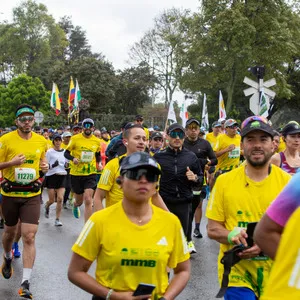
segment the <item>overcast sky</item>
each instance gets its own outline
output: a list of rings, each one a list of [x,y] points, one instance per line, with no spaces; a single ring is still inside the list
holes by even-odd
[[[39,2],[46,5],[50,14],[58,21],[60,17],[67,15],[72,17],[73,24],[81,26],[86,31],[88,40],[92,47],[92,52],[102,52],[113,65],[117,69],[123,69],[126,65],[126,61],[128,58],[128,52],[131,45],[139,40],[147,30],[153,26],[153,19],[166,9],[174,7],[188,9],[195,12],[199,6],[199,0],[129,0],[125,1],[121,0],[71,0],[40,0]],[[7,20],[12,21],[12,9],[20,4],[22,0],[1,0],[0,13],[0,21]]]

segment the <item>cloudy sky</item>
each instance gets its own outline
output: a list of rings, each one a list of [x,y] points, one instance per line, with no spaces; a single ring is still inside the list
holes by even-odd
[[[139,40],[145,32],[153,26],[153,19],[166,9],[174,7],[188,9],[195,12],[199,6],[199,0],[105,0],[71,0],[40,0],[39,2],[46,5],[50,14],[58,21],[60,17],[67,15],[72,17],[73,24],[81,26],[86,31],[88,40],[92,46],[92,51],[104,54],[109,61],[112,62],[116,69],[123,69],[126,65],[126,61],[128,58],[128,52],[131,45]],[[17,0],[1,0],[0,13],[0,21],[6,20],[11,21],[13,8],[19,5],[23,1]]]

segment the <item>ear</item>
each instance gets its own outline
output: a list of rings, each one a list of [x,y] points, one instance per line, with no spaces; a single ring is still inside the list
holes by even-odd
[[[123,144],[126,146],[128,146],[128,140],[127,139],[123,139]]]

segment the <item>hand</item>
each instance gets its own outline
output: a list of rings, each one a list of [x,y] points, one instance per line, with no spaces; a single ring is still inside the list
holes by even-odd
[[[75,165],[79,164],[80,160],[79,162],[79,159],[75,158],[74,157],[73,162]]]
[[[243,252],[238,253],[238,257],[239,255],[241,259],[247,259],[252,258],[257,256],[261,253],[261,249],[256,245],[253,246],[247,249],[242,251]]]
[[[19,154],[17,155],[11,160],[11,164],[14,166],[16,165],[20,165],[24,163],[26,159],[26,158],[23,154]]]
[[[227,152],[229,152],[235,149],[235,145],[233,144],[229,145],[227,148]]]
[[[40,166],[41,170],[44,174],[48,172],[49,168],[49,167],[48,163],[47,163],[43,161],[41,163],[40,161]]]
[[[54,168],[59,165],[59,163],[57,159],[52,165],[51,168]]]
[[[191,171],[189,167],[187,167],[187,170],[186,175],[188,179],[188,180],[195,181],[197,180],[197,175],[196,175]]]
[[[246,232],[244,231],[246,230],[241,230],[241,232],[235,236],[231,238],[232,243],[236,244],[237,245],[243,244],[245,247],[249,247],[248,246],[246,239],[248,236]]]

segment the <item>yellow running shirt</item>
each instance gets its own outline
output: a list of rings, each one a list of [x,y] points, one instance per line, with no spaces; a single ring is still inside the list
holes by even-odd
[[[206,140],[210,143],[212,148],[214,148],[216,144],[217,138],[220,134],[217,136],[214,135],[213,132],[209,132],[211,133],[206,134]]]
[[[230,145],[233,144],[236,146],[234,150],[225,153],[217,158],[218,159],[218,163],[216,167],[216,170],[226,170],[228,171],[238,167],[239,166],[240,158],[240,152],[241,136],[237,134],[236,134],[234,138],[229,137],[227,134],[219,134],[215,145],[213,148],[213,151],[216,152],[220,151],[226,148]]]
[[[48,148],[46,139],[44,137],[33,132],[31,137],[28,141],[20,137],[17,130],[13,131],[4,135],[0,138],[0,162],[6,162],[12,160],[16,155],[23,154],[26,158],[26,162],[19,166],[13,166],[2,170],[3,177],[13,182],[17,182],[25,185],[38,179],[39,178],[40,160],[45,158],[45,154]],[[6,196],[13,197],[25,197],[23,198],[32,197],[38,195],[41,193],[40,191],[36,193],[28,192],[15,192],[5,193],[2,189],[1,193]]]
[[[153,284],[156,286],[151,299],[157,299],[164,294],[168,286],[167,266],[174,269],[178,264],[189,259],[189,255],[184,235],[179,221],[176,216],[152,205],[153,214],[151,220],[146,224],[141,226],[137,225],[130,221],[124,212],[122,202],[120,202],[108,208],[94,213],[85,225],[79,237],[71,249],[79,255],[90,261],[97,260],[96,273],[96,280],[103,286],[119,291],[134,291],[140,282],[144,283]]]
[[[120,161],[124,156],[125,158],[126,154],[119,157],[117,157],[109,161],[105,166],[102,172],[102,174],[98,183],[97,187],[101,189],[106,191],[106,207],[108,207],[122,200],[123,198],[123,191],[120,187],[120,185],[116,183],[116,179],[120,176]]]
[[[80,162],[76,166],[73,162],[70,166],[71,166],[70,174],[77,176],[85,176],[97,173],[95,152],[100,152],[100,139],[92,135],[88,138],[84,137],[82,133],[71,137],[70,142],[66,150],[69,150],[71,155],[78,159]]]
[[[261,300],[280,300],[284,299],[293,300],[300,300],[300,241],[298,233],[300,216],[300,208],[298,208],[292,215],[288,221],[284,229],[272,269],[265,293]]]
[[[212,191],[207,207],[206,214],[207,218],[223,223],[227,230],[232,230],[235,228],[241,228],[246,229],[248,222],[258,222],[266,211],[268,207],[281,191],[290,179],[291,176],[276,166],[272,165],[270,175],[261,182],[255,182],[245,175],[245,165],[219,176]],[[266,257],[257,257],[250,260],[242,260],[232,268],[229,277],[229,286],[238,287],[246,287],[254,291],[258,297],[262,294],[271,269],[272,261]],[[220,262],[225,252],[234,246],[227,244],[220,244],[220,250],[218,260],[218,274],[219,280],[221,283],[224,267]]]

